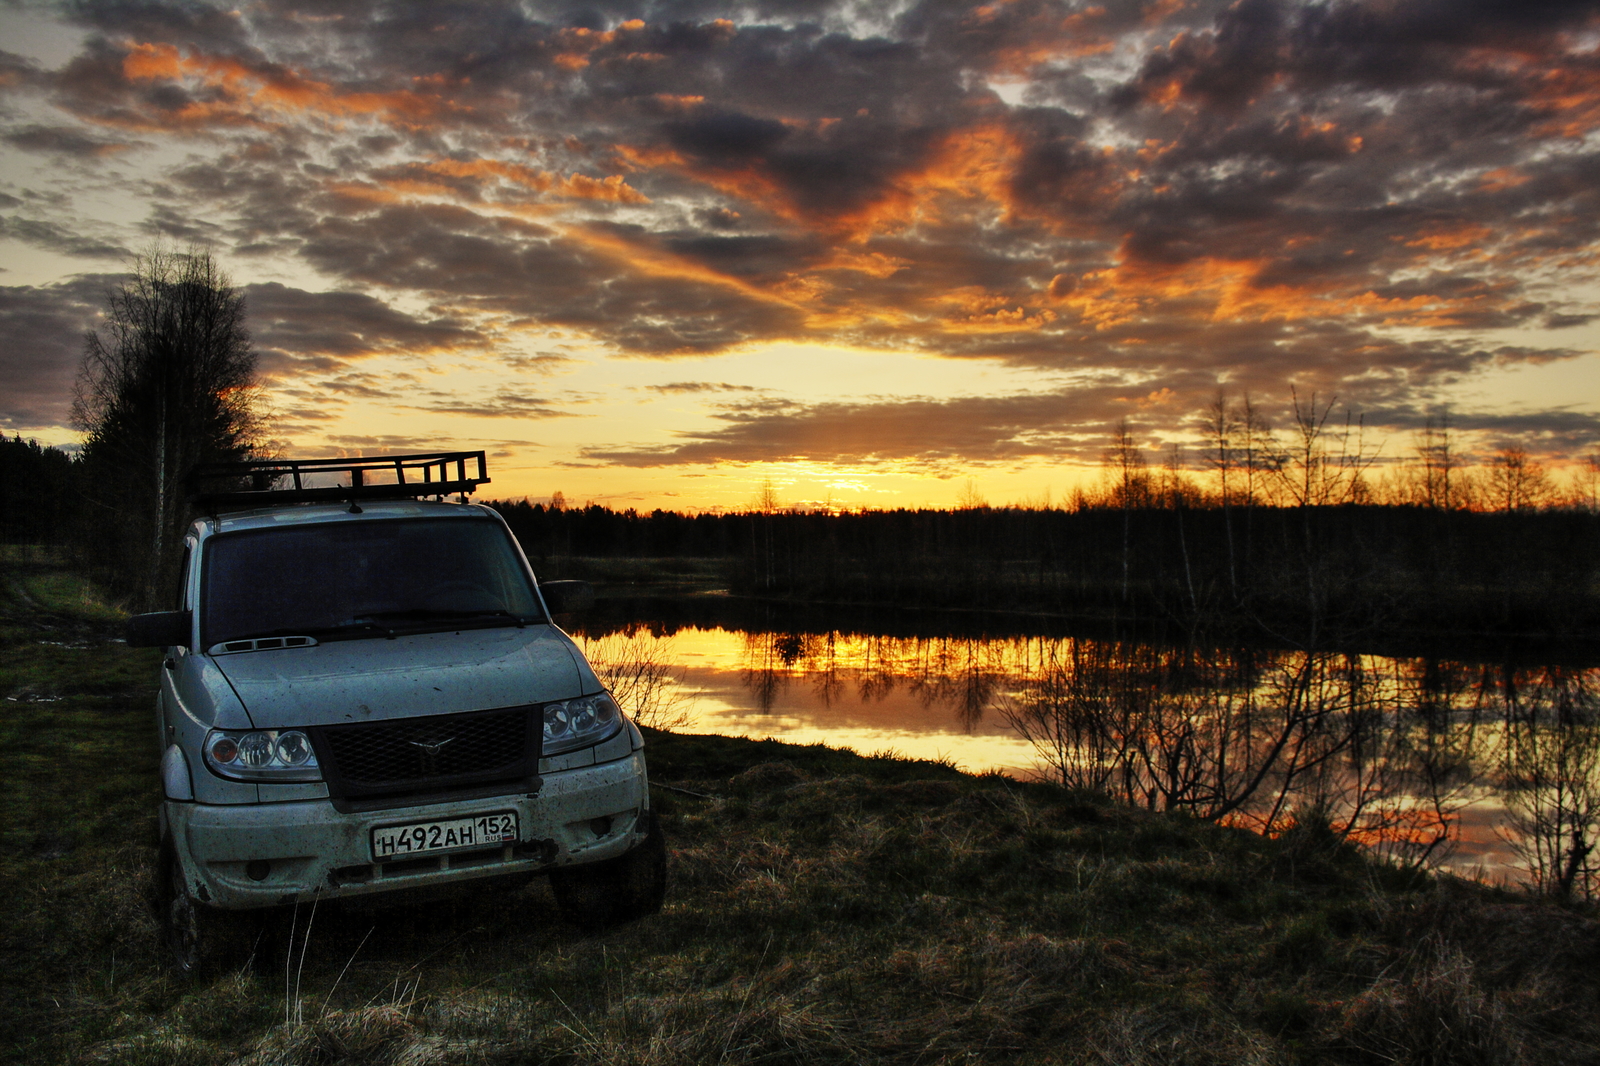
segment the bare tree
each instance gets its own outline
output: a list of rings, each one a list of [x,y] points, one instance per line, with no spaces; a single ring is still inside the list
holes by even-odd
[[[97,556],[112,563],[114,582],[148,608],[166,597],[176,572],[176,551],[189,518],[181,479],[195,463],[243,459],[256,447],[261,431],[254,357],[245,323],[245,299],[206,251],[178,253],[157,248],[137,258],[133,275],[109,294],[106,322],[100,331],[89,331],[74,394],[73,422],[87,434],[83,452],[94,500],[105,520],[95,534]]]
[[[684,669],[675,665],[670,638],[657,638],[644,630],[631,630],[594,637],[582,637],[584,653],[601,682],[627,714],[640,726],[670,731],[682,728],[691,722],[693,694],[683,687]]]
[[[977,510],[986,509],[989,505],[987,500],[978,488],[973,478],[966,478],[958,494],[956,507],[961,510]]]
[[[1600,840],[1600,707],[1582,672],[1567,675],[1555,670],[1525,688],[1508,684],[1502,774],[1502,786],[1511,829],[1507,840],[1527,864],[1536,888],[1559,898],[1593,898],[1600,889],[1600,864],[1596,858]]]
[[[1542,466],[1521,447],[1501,448],[1490,460],[1487,481],[1489,494],[1495,508],[1507,512],[1531,510],[1546,502],[1550,494],[1550,482]]]
[[[1244,440],[1243,467],[1246,481],[1242,501],[1251,508],[1257,503],[1264,479],[1281,468],[1286,459],[1283,450],[1278,444],[1271,425],[1254,403],[1248,392],[1241,399],[1239,418]]]
[[[1238,593],[1235,550],[1231,511],[1235,489],[1230,484],[1230,477],[1240,459],[1237,438],[1243,428],[1238,415],[1227,403],[1224,391],[1219,389],[1213,402],[1208,409],[1206,428],[1208,436],[1209,460],[1217,472],[1227,550],[1229,593],[1236,598]]]
[[[1421,462],[1420,482],[1415,493],[1416,501],[1427,507],[1440,510],[1453,510],[1468,505],[1468,487],[1459,472],[1460,462],[1451,433],[1448,407],[1438,414],[1428,417],[1422,431],[1416,436],[1415,449]]]
[[[761,570],[761,580],[763,587],[771,588],[774,575],[774,555],[772,517],[783,509],[774,481],[770,477],[763,479],[751,503],[750,511],[752,515],[751,536],[752,560]],[[760,537],[757,530],[758,523],[760,527]],[[761,549],[764,541],[764,555]]]
[[[1151,480],[1143,454],[1135,439],[1132,427],[1125,417],[1119,421],[1111,445],[1102,456],[1112,479],[1111,500],[1123,511],[1122,565],[1122,597],[1127,600],[1129,589],[1131,511],[1150,506],[1152,493]]]
[[[1571,505],[1578,510],[1586,511],[1592,514],[1600,513],[1600,452],[1591,452],[1578,463],[1573,474],[1573,489],[1570,497]]]
[[[1303,403],[1291,387],[1294,421],[1292,443],[1275,472],[1287,503],[1296,506],[1327,506],[1361,501],[1366,496],[1365,473],[1376,457],[1376,451],[1367,449],[1364,439],[1364,420],[1346,409],[1343,427],[1328,425],[1337,396],[1318,409],[1316,394],[1312,393],[1308,403]]]
[[[1170,446],[1163,468],[1163,479],[1162,492],[1167,506],[1174,512],[1181,555],[1183,560],[1185,581],[1190,605],[1191,617],[1198,623],[1198,605],[1183,515],[1186,507],[1197,501],[1199,494],[1184,475],[1184,459],[1181,445],[1174,441]]]
[[[1007,723],[1036,749],[1050,778],[1072,788],[1103,791],[1123,801],[1155,809],[1182,810],[1210,820],[1229,819],[1270,833],[1281,829],[1296,808],[1350,798],[1330,785],[1367,720],[1369,698],[1347,664],[1328,654],[1294,653],[1276,663],[1265,681],[1242,677],[1224,660],[1184,654],[1182,663],[1154,647],[1072,640],[1064,651],[1051,647],[1017,690],[1005,693],[995,705]],[[1341,830],[1347,832],[1357,811],[1348,811]]]

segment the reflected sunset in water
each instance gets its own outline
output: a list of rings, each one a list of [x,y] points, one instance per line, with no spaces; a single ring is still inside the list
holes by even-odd
[[[663,690],[676,730],[828,746],[946,761],[967,772],[1058,780],[1106,790],[1125,802],[1190,812],[1260,831],[1279,832],[1306,809],[1321,808],[1353,838],[1402,862],[1419,862],[1489,881],[1526,882],[1539,856],[1518,853],[1519,830],[1567,802],[1546,789],[1533,763],[1590,758],[1591,750],[1552,750],[1557,715],[1592,704],[1600,671],[1551,667],[1519,668],[1430,660],[1242,649],[1219,651],[1062,637],[893,636],[837,632],[787,633],[696,626],[656,632],[642,627],[587,640],[589,653],[604,662],[627,640],[628,654],[663,662],[670,680]],[[1041,720],[1056,732],[1040,736]]]

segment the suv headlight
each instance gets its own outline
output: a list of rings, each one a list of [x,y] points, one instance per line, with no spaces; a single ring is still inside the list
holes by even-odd
[[[621,727],[622,715],[614,700],[606,692],[600,694],[546,704],[543,713],[543,754],[548,756],[596,744],[610,737]]]
[[[207,736],[203,749],[206,765],[220,776],[241,780],[292,782],[320,781],[322,776],[309,736],[301,730],[212,731]]]

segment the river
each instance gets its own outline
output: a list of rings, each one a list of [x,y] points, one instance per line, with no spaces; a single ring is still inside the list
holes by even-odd
[[[1121,800],[1277,833],[1311,811],[1397,862],[1427,866],[1491,882],[1530,883],[1583,895],[1599,888],[1594,847],[1600,826],[1600,670],[1590,667],[1494,663],[1260,649],[1210,649],[1066,636],[889,635],[812,626],[801,632],[700,623],[687,625],[635,624],[580,638],[623,702],[650,723],[685,731],[811,743],[949,762],[964,770],[1053,780],[1110,793]]]

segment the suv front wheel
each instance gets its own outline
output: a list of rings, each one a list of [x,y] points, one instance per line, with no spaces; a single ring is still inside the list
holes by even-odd
[[[667,858],[664,833],[654,812],[647,812],[649,825],[645,839],[640,845],[624,855],[610,861],[552,871],[550,878],[555,897],[565,917],[587,931],[597,931],[658,913],[662,907],[666,890]]]
[[[246,962],[253,947],[254,914],[228,912],[207,906],[194,899],[188,890],[181,862],[171,847],[163,848],[156,885],[155,902],[162,940],[170,963],[182,976],[196,978],[210,976]]]

